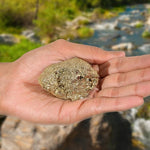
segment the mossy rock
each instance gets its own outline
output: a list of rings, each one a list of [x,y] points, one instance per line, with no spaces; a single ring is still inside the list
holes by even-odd
[[[82,27],[77,30],[77,31],[79,38],[87,38],[93,36],[94,32],[95,31],[91,28],[87,27]]]
[[[135,26],[136,28],[140,28],[144,26],[143,22],[138,22]]]
[[[150,102],[145,103],[143,106],[140,107],[136,115],[136,117],[141,118],[150,119]]]
[[[92,22],[91,21],[87,19],[85,20],[79,20],[78,24],[81,25],[88,25]]]
[[[143,32],[142,37],[145,38],[150,38],[150,31],[147,31],[147,30]]]

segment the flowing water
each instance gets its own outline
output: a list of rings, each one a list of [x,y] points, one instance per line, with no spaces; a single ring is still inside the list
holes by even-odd
[[[74,40],[74,42],[81,43],[83,44],[96,46],[101,48],[105,50],[111,51],[112,50],[112,46],[117,44],[131,42],[129,43],[133,43],[136,47],[134,50],[126,51],[126,55],[129,56],[134,56],[146,54],[150,54],[150,39],[142,38],[142,34],[146,29],[150,31],[150,27],[149,26],[145,24],[146,20],[147,8],[143,5],[137,5],[135,6],[127,7],[125,11],[118,16],[114,18],[98,23],[96,23],[90,26],[96,31],[92,37],[85,39],[78,39]],[[125,117],[131,122],[134,134],[135,132],[139,141],[140,140],[147,148],[145,149],[149,150],[150,148],[150,120],[146,120],[142,118],[136,118],[136,114],[138,110],[138,108],[134,108],[126,112]],[[134,25],[136,21],[140,21],[144,22],[144,26],[137,29]]]

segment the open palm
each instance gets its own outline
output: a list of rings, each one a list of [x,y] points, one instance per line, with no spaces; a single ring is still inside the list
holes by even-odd
[[[74,57],[79,57],[91,63],[97,70],[99,65],[115,57],[120,57],[125,55],[121,52],[107,52],[95,47],[76,44],[71,43],[63,40],[59,40],[50,44],[31,51],[27,53],[20,58],[14,62],[10,64],[11,68],[8,72],[8,77],[9,79],[5,87],[5,91],[3,95],[3,98],[0,104],[3,109],[3,114],[16,116],[22,119],[38,123],[50,124],[48,123],[66,124],[71,123],[82,120],[96,114],[113,111],[125,110],[139,105],[143,103],[143,98],[137,95],[122,97],[117,97],[103,96],[96,94],[89,98],[72,102],[68,100],[67,101],[59,99],[51,95],[43,90],[38,83],[39,76],[44,69],[49,65],[55,63]]]

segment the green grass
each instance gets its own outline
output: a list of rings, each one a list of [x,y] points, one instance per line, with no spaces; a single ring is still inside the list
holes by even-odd
[[[11,62],[17,59],[25,53],[31,50],[41,46],[41,44],[37,43],[30,42],[29,40],[24,39],[22,40],[20,41],[22,42],[12,45],[4,45],[0,44],[0,62]]]

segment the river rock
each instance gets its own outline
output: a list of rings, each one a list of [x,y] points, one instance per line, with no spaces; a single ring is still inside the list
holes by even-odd
[[[69,99],[73,101],[76,100],[80,99],[85,98],[89,95],[90,92],[95,89],[98,83],[99,77],[99,76],[95,70],[94,70],[90,64],[83,60],[76,57],[74,58],[48,66],[43,72],[40,77],[39,80],[40,85],[47,91],[53,95],[59,98],[64,99]]]
[[[149,53],[150,51],[150,44],[145,44],[141,46],[140,45],[139,49],[147,53]]]
[[[123,31],[124,31],[129,34],[133,34],[133,31],[131,27],[127,26],[124,26],[120,29]]]
[[[13,35],[9,34],[0,34],[0,44],[13,44],[17,42],[17,40]]]
[[[138,10],[132,10],[131,13],[134,14],[140,13],[140,11]]]
[[[94,116],[90,119],[85,120],[79,123],[68,125],[39,125],[20,120],[16,118],[12,117],[8,117],[3,124],[1,134],[2,135],[1,139],[2,145],[1,149],[4,150],[131,150],[131,127],[128,121],[124,119],[117,113],[109,113],[107,114]]]
[[[82,25],[86,24],[90,24],[92,21],[88,18],[83,16],[79,16],[77,17],[71,21],[67,21],[66,24],[67,27],[65,28],[68,28],[71,29],[69,28],[73,29],[77,29],[81,27]]]
[[[28,30],[24,30],[22,33],[23,37],[24,36],[29,40],[33,42],[40,42],[40,40],[38,36],[37,36],[33,30],[26,29]]]
[[[132,27],[138,27],[140,24],[140,26],[144,26],[144,23],[141,21],[137,21],[133,22],[129,25]]]
[[[132,43],[120,43],[122,44],[118,44],[111,47],[113,51],[114,50],[121,50],[130,51],[136,48],[136,46]]]
[[[126,21],[124,22],[129,21],[130,21],[130,15],[122,15],[117,19],[120,21]]]
[[[116,22],[109,22],[105,23],[104,21],[104,23],[100,23],[94,24],[93,28],[95,29],[102,30],[112,30],[116,29],[119,30],[120,29],[120,25],[118,21],[114,21]]]
[[[134,137],[138,139],[142,144],[143,142],[143,144],[146,149],[147,150],[149,150],[150,148],[150,143],[149,145],[150,141],[150,135],[149,137],[150,133],[150,127],[149,129],[150,125],[150,120],[145,120],[144,118],[140,118],[136,120],[133,125],[133,133]]]
[[[126,36],[122,36],[121,39],[123,42],[127,42],[128,41],[128,37]]]
[[[146,24],[149,25],[150,25],[150,15],[147,19]]]

